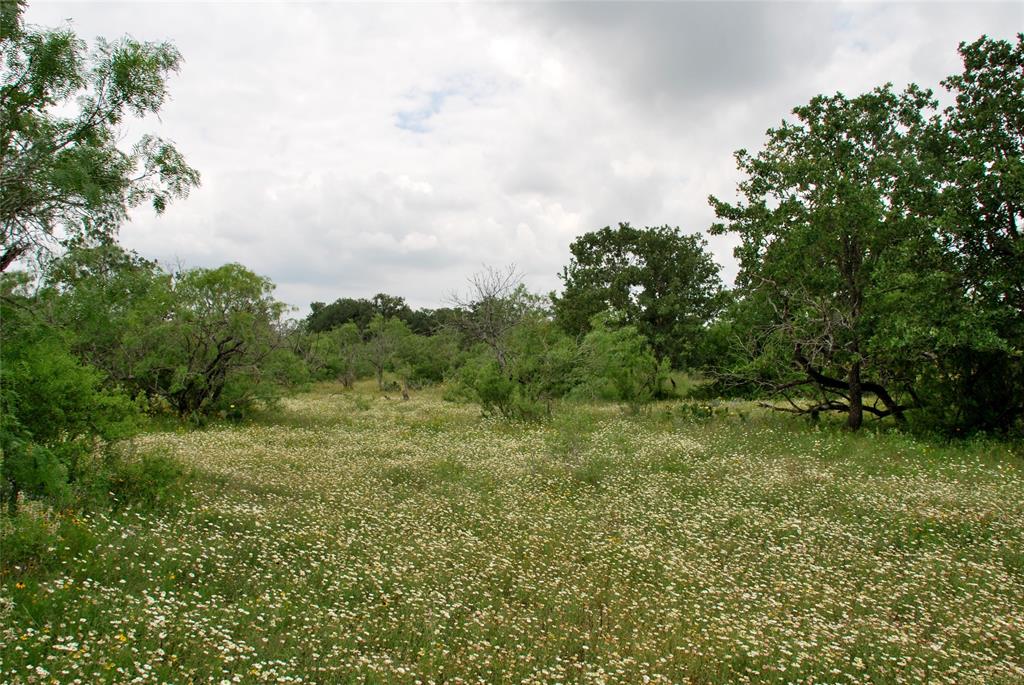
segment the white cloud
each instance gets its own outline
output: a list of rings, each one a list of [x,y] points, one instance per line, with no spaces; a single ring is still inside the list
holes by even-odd
[[[553,290],[574,236],[623,220],[640,225],[676,224],[691,232],[703,232],[714,219],[706,200],[709,193],[731,198],[737,178],[731,152],[760,146],[764,130],[819,91],[856,93],[887,81],[931,86],[958,69],[956,43],[985,34],[1009,38],[1024,18],[1020,4],[839,4],[753,3],[454,5],[203,3],[80,3],[33,3],[27,17],[40,25],[57,25],[70,16],[82,37],[124,35],[175,42],[186,61],[170,85],[172,97],[159,118],[141,122],[127,133],[150,130],[173,140],[203,175],[203,186],[158,218],[140,210],[122,232],[122,242],[148,256],[197,266],[239,261],[279,283],[278,296],[304,309],[310,301],[387,292],[402,295],[416,306],[437,306],[483,264],[517,264],[535,291]],[[729,236],[708,239],[728,278],[735,274]]]

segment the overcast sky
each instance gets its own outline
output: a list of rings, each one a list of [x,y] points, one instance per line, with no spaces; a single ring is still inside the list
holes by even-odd
[[[202,186],[159,216],[139,210],[121,232],[122,244],[164,264],[207,267],[237,261],[278,283],[277,296],[305,312],[311,301],[387,293],[404,296],[413,306],[440,306],[480,266],[516,264],[533,291],[556,290],[574,236],[622,221],[705,233],[713,218],[706,196],[732,198],[738,178],[731,153],[739,148],[758,149],[766,130],[817,93],[857,94],[887,81],[931,87],[960,68],[956,46],[984,34],[1009,39],[1024,26],[1024,3],[725,3],[399,4],[203,2],[36,2],[27,9],[28,22],[51,27],[70,21],[82,38],[131,36],[175,43],[185,60],[161,116],[125,131],[127,142],[145,130],[171,139],[202,174]],[[729,238],[708,238],[727,281],[736,274]]]

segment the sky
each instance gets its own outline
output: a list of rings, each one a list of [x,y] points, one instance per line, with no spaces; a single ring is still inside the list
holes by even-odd
[[[140,207],[120,231],[121,244],[170,267],[213,267],[236,261],[275,281],[277,297],[306,313],[310,302],[386,293],[402,296],[414,307],[445,306],[481,268],[515,265],[531,291],[558,290],[570,243],[583,233],[625,221],[637,226],[669,225],[705,236],[727,283],[736,275],[733,237],[706,235],[714,217],[706,198],[734,199],[738,180],[733,152],[759,149],[768,130],[818,93],[857,95],[883,83],[918,83],[948,101],[939,80],[960,70],[957,44],[983,36],[1010,39],[1024,28],[1024,3],[867,3],[861,2],[495,3],[53,2],[33,1],[26,12],[27,23],[52,27],[68,23],[92,45],[97,37],[173,42],[185,60],[169,83],[170,97],[158,116],[130,123],[122,134],[127,145],[146,132],[170,139],[202,175],[202,185],[159,215]]]

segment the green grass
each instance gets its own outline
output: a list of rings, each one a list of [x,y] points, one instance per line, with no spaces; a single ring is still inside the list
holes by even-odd
[[[633,417],[612,406],[564,406],[548,424],[520,424],[481,419],[473,407],[442,402],[434,392],[415,393],[412,401],[384,400],[365,386],[351,393],[323,385],[244,425],[216,425],[202,431],[153,433],[139,439],[140,446],[165,449],[195,471],[186,505],[172,511],[132,510],[78,517],[28,508],[36,523],[21,536],[32,545],[43,528],[64,530],[45,562],[24,570],[7,566],[0,578],[0,682],[117,682],[518,683],[1024,683],[1024,473],[1019,455],[996,442],[944,447],[892,433],[852,434],[773,416],[739,403],[662,405]]]

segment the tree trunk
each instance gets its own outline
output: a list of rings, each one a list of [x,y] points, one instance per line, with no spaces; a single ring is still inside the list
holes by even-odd
[[[851,365],[848,377],[849,393],[849,403],[847,427],[851,430],[857,430],[861,427],[863,420],[863,404],[862,389],[860,371],[860,361],[854,361]]]
[[[384,390],[383,374],[384,372],[383,366],[377,368],[377,373],[378,387],[380,391]]]
[[[0,273],[5,272],[11,264],[28,251],[26,246],[10,246],[0,257]]]

